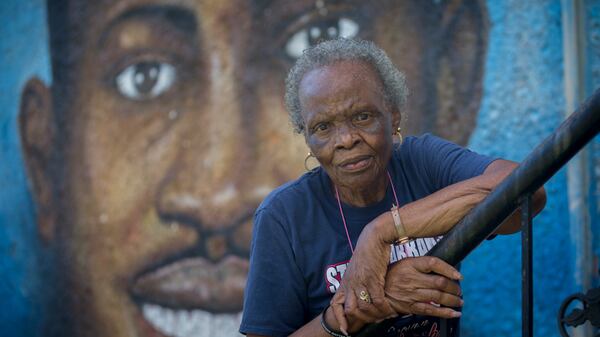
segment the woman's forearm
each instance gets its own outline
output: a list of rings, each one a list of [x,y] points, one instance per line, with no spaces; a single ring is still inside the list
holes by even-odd
[[[325,337],[331,337],[322,327],[320,322],[321,318],[321,315],[318,316],[290,335],[290,337],[302,337],[306,336]]]
[[[468,213],[471,209],[485,198],[505,177],[509,175],[518,164],[510,161],[498,160],[491,163],[482,175],[448,186],[426,197],[403,206],[399,211],[407,236],[412,238],[425,237],[431,237],[445,234]],[[399,238],[394,226],[393,218],[390,212],[386,212],[376,219],[373,224],[377,227],[383,241],[390,243]],[[496,232],[498,234],[509,234],[519,230],[520,211],[516,211],[501,224]],[[546,197],[543,187],[533,194],[533,212],[536,216],[545,206]]]
[[[441,235],[445,233],[450,229],[478,203],[484,199],[489,193],[491,189],[484,188],[477,177],[449,186],[430,195],[424,198],[402,206],[399,210],[400,217],[407,236],[411,238],[426,237],[431,237]],[[376,219],[373,224],[381,229],[377,231],[382,235],[382,240],[388,243],[394,242],[398,237],[391,212],[386,212]]]
[[[290,335],[290,337],[302,337],[306,336],[323,337],[331,337],[322,327],[320,322],[321,318],[321,315],[319,315],[307,323],[299,329]],[[269,336],[249,334],[248,333],[247,337],[267,337]]]
[[[324,329],[321,324],[321,314],[306,324],[298,330],[289,336],[292,337],[301,337],[305,336],[318,337],[332,337]],[[340,332],[339,325],[332,311],[331,307],[328,307],[325,313],[325,317],[324,318],[329,328],[336,332]],[[353,332],[358,330],[365,324],[358,322],[350,322],[349,332]]]
[[[431,237],[444,234],[448,231],[466,215],[471,209],[485,198],[503,177],[499,175],[482,175],[447,187],[413,203],[410,203],[400,208],[400,214],[407,236],[415,238],[420,237]]]

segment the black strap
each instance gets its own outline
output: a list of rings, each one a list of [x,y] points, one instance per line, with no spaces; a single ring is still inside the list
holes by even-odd
[[[330,335],[336,337],[351,337],[350,335],[346,336],[340,332],[333,331],[332,328],[327,325],[325,318],[325,314],[330,305],[327,305],[321,314],[321,320],[320,320],[322,328]]]

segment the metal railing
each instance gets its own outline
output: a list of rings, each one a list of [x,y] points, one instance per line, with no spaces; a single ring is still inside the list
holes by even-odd
[[[427,255],[438,257],[452,265],[456,265],[498,228],[502,221],[518,208],[521,208],[522,236],[522,336],[533,336],[533,286],[532,263],[532,194],[545,183],[596,135],[600,132],[600,89],[597,89],[592,96],[588,99],[548,137],[530,153],[512,173],[501,183],[479,204],[475,207],[450,231],[446,234],[440,242],[431,249]],[[388,330],[393,324],[393,319],[370,325],[360,332],[359,337],[377,336]],[[442,331],[443,336],[447,336],[447,331]]]

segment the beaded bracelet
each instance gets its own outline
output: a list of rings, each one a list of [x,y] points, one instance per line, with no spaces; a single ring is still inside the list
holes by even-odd
[[[339,332],[333,331],[327,324],[325,319],[325,315],[326,311],[330,306],[331,305],[327,305],[323,311],[321,315],[321,320],[320,320],[322,328],[330,335],[336,337],[352,337],[349,335],[347,336]]]

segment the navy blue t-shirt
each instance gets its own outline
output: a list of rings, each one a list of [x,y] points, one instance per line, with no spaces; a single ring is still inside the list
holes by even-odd
[[[320,167],[276,189],[264,200],[255,213],[248,280],[246,287],[242,320],[240,332],[276,337],[289,335],[317,316],[328,304],[339,285],[351,256],[351,251],[329,177]],[[492,161],[489,157],[480,155],[429,134],[418,137],[407,137],[401,146],[395,146],[388,168],[401,205],[415,201],[447,186],[481,174]],[[393,194],[389,185],[384,199],[377,203],[366,207],[353,207],[343,203],[343,208],[350,237],[354,247],[364,226],[383,213],[389,211],[394,201]],[[440,324],[437,318],[411,315],[400,318],[386,336],[435,336]],[[402,246],[392,246],[390,264],[405,257],[424,255],[441,237],[417,239]],[[454,327],[453,337],[459,335]]]

